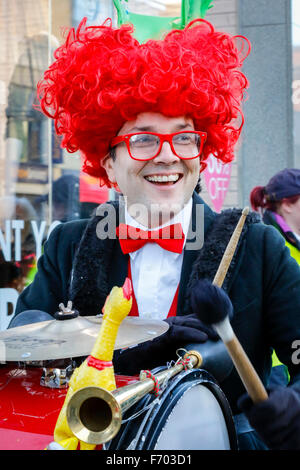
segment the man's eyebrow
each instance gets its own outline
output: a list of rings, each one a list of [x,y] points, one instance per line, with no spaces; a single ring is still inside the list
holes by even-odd
[[[153,126],[149,125],[151,126],[135,126],[127,131],[127,133],[140,132],[156,132]],[[178,130],[180,130],[190,126],[191,127],[193,126],[189,123],[181,123],[177,125],[176,124],[174,128],[175,132]]]
[[[182,123],[184,124],[179,124],[179,125],[175,127],[179,130],[180,130],[190,126],[191,128],[192,126],[192,124],[190,123]]]
[[[149,132],[153,131],[153,127],[151,126],[144,126],[138,127],[140,126],[135,126],[127,131],[129,132],[127,133],[131,133],[136,131],[141,132]]]

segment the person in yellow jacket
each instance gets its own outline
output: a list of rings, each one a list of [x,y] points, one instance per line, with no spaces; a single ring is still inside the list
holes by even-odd
[[[300,169],[293,169],[285,169],[275,174],[265,186],[257,186],[250,192],[250,200],[252,208],[256,211],[261,213],[263,220],[265,224],[274,226],[281,234],[284,237],[286,245],[289,248],[291,256],[300,264]],[[274,383],[286,384],[289,379],[288,370],[278,359],[275,350],[273,353],[273,369],[271,379]]]

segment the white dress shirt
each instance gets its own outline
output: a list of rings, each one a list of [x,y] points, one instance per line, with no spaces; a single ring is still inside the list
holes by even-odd
[[[180,280],[183,257],[183,252],[180,254],[165,250],[156,243],[146,243],[143,247],[134,252],[130,253],[131,271],[133,288],[138,308],[140,318],[162,320],[166,318],[170,309],[172,303]],[[181,211],[167,223],[158,228],[177,223],[181,223],[183,231],[185,235],[185,244],[189,226],[192,209],[192,197]],[[130,216],[127,210],[125,212],[125,220],[126,224],[145,230],[147,229]]]

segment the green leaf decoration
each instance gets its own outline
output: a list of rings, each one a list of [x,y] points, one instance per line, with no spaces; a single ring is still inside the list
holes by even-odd
[[[144,15],[131,12],[128,9],[128,0],[113,0],[117,12],[118,20],[118,26],[129,23],[133,24],[135,29],[134,34],[135,37],[141,44],[149,39],[161,38],[165,33],[174,29],[183,29],[191,20],[204,17],[208,9],[212,8],[212,0],[182,0],[181,5],[181,17],[167,17]]]
[[[182,27],[185,27],[188,23],[194,19],[199,18],[204,18],[206,14],[207,10],[213,7],[212,0],[182,0],[181,7],[181,15]]]

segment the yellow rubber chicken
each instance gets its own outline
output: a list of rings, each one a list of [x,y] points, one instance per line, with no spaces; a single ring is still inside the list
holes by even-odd
[[[54,430],[54,440],[67,450],[76,450],[78,446],[78,440],[74,435],[69,427],[66,416],[66,411],[69,400],[76,391],[87,386],[98,386],[110,391],[115,389],[116,385],[112,361],[115,343],[119,327],[123,319],[129,314],[132,304],[132,288],[130,279],[127,278],[122,288],[114,287],[107,298],[103,310],[103,321],[97,338],[90,355],[79,367],[75,369],[70,380],[68,390]],[[96,446],[80,441],[80,450],[92,450]]]

